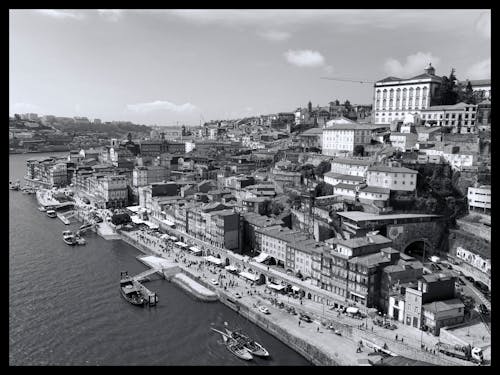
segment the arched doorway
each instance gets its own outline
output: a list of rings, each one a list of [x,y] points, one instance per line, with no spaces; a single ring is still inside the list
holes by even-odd
[[[404,248],[404,253],[413,257],[423,262],[425,261],[424,257],[428,258],[433,255],[433,251],[432,247],[428,244],[426,240],[421,239],[419,240],[414,240],[408,243]]]
[[[307,296],[308,299],[310,300],[312,298],[311,293],[308,293]]]

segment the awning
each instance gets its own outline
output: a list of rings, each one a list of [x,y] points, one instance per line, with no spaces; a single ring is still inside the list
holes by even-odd
[[[248,273],[250,272],[242,271],[244,272],[240,272],[239,275],[244,277],[252,281],[257,281],[259,278],[260,277],[254,274]]]
[[[202,251],[202,250],[194,246],[193,246],[189,248],[190,251],[196,254],[199,253],[203,252]]]
[[[170,239],[174,241],[177,241],[177,237],[173,236],[170,236]]]
[[[356,293],[352,292],[349,293],[357,296],[361,298],[366,298],[366,296]]]
[[[162,223],[166,225],[171,227],[175,225],[175,223],[169,220],[165,219],[164,219],[160,221],[162,222]]]
[[[168,234],[164,234],[160,236],[160,239],[170,239],[170,236]]]
[[[213,256],[208,256],[204,258],[206,259],[206,260],[210,262],[215,264],[220,265],[223,263],[222,260]]]
[[[278,291],[280,291],[286,288],[284,287],[286,286],[275,284],[270,283],[266,285],[268,286],[268,287],[272,289],[274,289]]]
[[[174,244],[180,247],[184,247],[183,248],[188,246],[188,245],[182,242],[177,242]]]
[[[300,291],[301,289],[301,288],[296,286],[292,286],[292,290],[296,292]]]
[[[137,216],[135,215],[131,216],[131,218],[132,222],[136,224],[141,224],[145,222]]]
[[[236,272],[238,269],[236,267],[229,265],[230,266],[226,266],[225,269],[228,271],[232,272]]]
[[[355,314],[359,313],[359,309],[355,307],[347,307],[346,312],[348,313]]]
[[[261,263],[270,258],[270,257],[271,256],[264,252],[261,252],[257,257],[253,258],[253,260],[259,263]]]
[[[159,227],[158,225],[150,221],[144,221],[144,225],[145,223],[149,228],[154,229],[158,229]]]
[[[140,206],[139,205],[137,206],[130,206],[125,208],[133,212],[138,212],[140,210]]]

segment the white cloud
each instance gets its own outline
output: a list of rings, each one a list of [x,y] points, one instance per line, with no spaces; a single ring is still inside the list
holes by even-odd
[[[475,23],[475,27],[478,32],[484,37],[490,39],[491,37],[491,11],[487,11],[482,13],[481,14],[477,19]]]
[[[290,64],[295,65],[301,67],[317,67],[325,65],[325,60],[323,56],[319,52],[310,50],[289,50],[283,54],[286,59]]]
[[[470,67],[467,72],[467,78],[470,79],[487,79],[491,78],[491,58],[488,58],[475,64]]]
[[[41,109],[39,106],[28,103],[18,102],[16,102],[10,106],[10,110],[9,112],[13,114],[14,113],[40,113]]]
[[[37,12],[54,18],[63,19],[67,18],[80,20],[84,18],[84,15],[82,14],[71,11],[66,10],[54,9],[38,9]]]
[[[266,30],[268,31],[263,31],[256,33],[260,36],[265,39],[273,42],[277,42],[284,41],[290,38],[291,34],[287,32],[283,31],[273,30]]]
[[[332,74],[334,70],[333,66],[329,65],[328,65],[324,67],[325,71],[329,74]]]
[[[185,112],[192,112],[198,108],[190,103],[185,103],[180,105],[166,101],[161,101],[157,100],[157,101],[146,103],[131,104],[127,105],[127,109],[131,111],[139,113],[143,113],[157,111]]]
[[[426,68],[430,62],[435,68],[439,63],[441,58],[434,56],[429,52],[417,52],[416,54],[410,55],[406,57],[406,63],[402,64],[397,60],[393,58],[389,58],[384,65],[385,70],[389,75],[398,77],[399,78],[407,78],[410,76],[415,75],[419,73],[423,73],[425,68]]]
[[[98,9],[97,11],[100,16],[112,22],[116,22],[121,18],[123,14],[123,10],[115,9]]]

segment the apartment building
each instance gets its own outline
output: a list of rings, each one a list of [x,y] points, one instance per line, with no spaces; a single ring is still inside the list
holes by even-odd
[[[476,119],[477,105],[469,104],[463,102],[453,105],[431,106],[421,111],[421,118],[426,126],[451,127],[453,133],[469,134],[476,132]]]
[[[366,146],[370,144],[374,128],[369,125],[355,123],[353,124],[337,124],[323,128],[322,150],[322,154],[333,156],[343,154],[352,154],[355,150],[356,146]]]
[[[491,186],[487,185],[476,187],[469,187],[467,196],[468,200],[469,211],[472,212],[477,211],[485,213],[491,213]]]
[[[366,177],[366,172],[369,166],[373,164],[372,160],[365,158],[360,159],[344,158],[336,158],[331,161],[331,169],[329,173],[336,173],[342,175],[346,175],[362,177]]]
[[[273,258],[278,266],[285,268],[286,264],[287,244],[293,238],[296,240],[303,239],[307,239],[306,235],[301,235],[301,232],[284,227],[279,228],[259,228],[255,229],[256,237],[256,241],[260,243],[262,253],[266,253]]]
[[[409,191],[407,192],[415,191],[418,172],[408,168],[400,167],[378,166],[372,166],[368,168],[366,177],[367,185],[375,187],[386,188],[395,191]]]

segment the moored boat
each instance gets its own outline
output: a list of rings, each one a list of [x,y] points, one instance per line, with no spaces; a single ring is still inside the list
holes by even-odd
[[[126,300],[131,304],[143,307],[146,301],[142,296],[141,291],[135,286],[132,278],[126,273],[122,277],[120,281],[120,290],[121,294],[124,298]]]
[[[75,235],[71,231],[67,230],[68,231],[63,231],[63,241],[67,244],[71,246],[73,246],[77,244],[77,239]]]
[[[252,355],[242,344],[226,335],[224,335],[223,338],[226,348],[233,354],[239,358],[248,361],[253,359]]]
[[[19,180],[14,183],[11,180],[9,183],[9,189],[12,190],[18,191],[20,188],[20,184]]]
[[[261,357],[269,357],[269,353],[263,346],[252,339],[246,335],[241,331],[237,330],[235,331],[231,331],[226,328],[226,331],[231,338],[237,341],[243,345],[251,354]]]
[[[55,210],[47,210],[46,213],[47,216],[51,218],[56,218],[57,216],[57,214]]]

